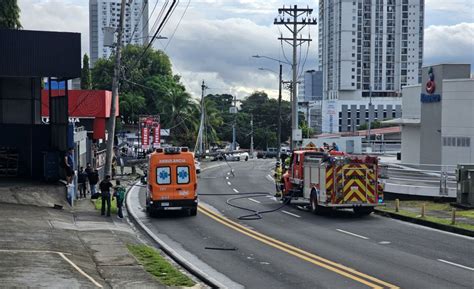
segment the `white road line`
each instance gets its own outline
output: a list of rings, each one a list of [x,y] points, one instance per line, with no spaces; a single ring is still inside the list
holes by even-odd
[[[227,180],[230,178],[227,176],[226,179]]]
[[[226,183],[230,186],[231,186],[231,183],[229,182]]]
[[[363,239],[365,239],[366,240],[370,238],[363,236],[353,233],[343,230],[340,229],[336,229],[337,231],[347,234]]]
[[[72,266],[81,274],[91,281],[94,285],[100,288],[103,288],[103,286],[96,281],[90,276],[81,269],[74,263],[62,253],[57,253]]]
[[[297,215],[287,211],[283,210],[281,212],[286,214],[289,215],[299,218],[301,218],[301,216]]]
[[[239,193],[239,191],[237,189],[233,188],[233,191],[237,193]]]
[[[69,253],[65,253],[56,251],[44,250],[26,250],[8,249],[0,249],[0,252],[4,252],[23,253],[52,253],[57,254],[61,253],[65,255],[72,255]]]
[[[472,271],[474,271],[474,268],[469,267],[455,263],[451,262],[441,259],[437,259],[438,261],[452,265],[458,267]]]
[[[252,198],[248,198],[248,200],[249,200],[256,203],[260,204],[261,202]]]

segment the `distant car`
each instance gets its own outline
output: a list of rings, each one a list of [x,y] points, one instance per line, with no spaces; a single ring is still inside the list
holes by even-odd
[[[273,158],[277,157],[278,153],[278,149],[276,148],[267,148],[266,152],[265,150],[264,158]]]
[[[240,159],[241,159],[239,154],[225,154],[224,157],[226,161],[240,161]]]
[[[199,161],[195,160],[195,166],[197,175],[198,174],[200,174],[201,170],[201,163]]]
[[[240,158],[240,160],[248,161],[249,157],[249,154],[247,152],[243,152],[239,154]]]
[[[260,158],[264,158],[265,154],[265,152],[263,151],[259,151],[261,150],[257,151],[257,158],[259,159]]]

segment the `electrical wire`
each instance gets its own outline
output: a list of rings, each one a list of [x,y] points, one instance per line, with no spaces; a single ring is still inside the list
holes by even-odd
[[[133,37],[140,22],[137,22],[135,26],[134,25],[134,30],[133,30],[130,38],[127,44],[130,44],[132,41]],[[148,4],[148,2],[147,2],[143,5],[139,18],[142,18],[145,9]],[[148,19],[147,22],[147,23],[143,25],[145,27],[148,22]],[[148,15],[147,16],[147,20],[148,18],[149,19]],[[142,33],[143,31],[145,29],[142,29]],[[156,5],[158,2],[158,0],[157,0]],[[132,13],[131,10],[130,13]],[[146,1],[148,0],[144,0]]]
[[[175,28],[166,45],[164,48],[164,50],[165,52],[168,46],[172,40],[180,24],[186,13],[191,2],[191,0],[188,0],[187,4],[184,11]]]

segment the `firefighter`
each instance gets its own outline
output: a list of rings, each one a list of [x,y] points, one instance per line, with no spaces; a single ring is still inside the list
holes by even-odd
[[[281,183],[282,176],[283,170],[282,172],[282,167],[280,161],[277,161],[276,163],[274,177],[276,188],[275,198],[276,197],[281,197],[281,191],[282,181]]]

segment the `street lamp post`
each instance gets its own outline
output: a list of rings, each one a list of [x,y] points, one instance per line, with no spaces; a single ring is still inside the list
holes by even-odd
[[[278,151],[277,153],[278,159],[280,159],[281,153],[281,110],[282,90],[282,86],[283,82],[282,77],[282,63],[290,65],[292,65],[291,63],[284,61],[278,60],[278,59],[266,56],[259,55],[255,55],[251,57],[258,58],[263,58],[279,62],[279,88],[278,109],[278,122],[277,143],[278,141],[277,147]],[[293,139],[292,134],[290,134],[290,143],[292,143]],[[268,69],[262,68],[258,68],[261,70],[268,70],[272,72],[275,72],[273,71]]]

